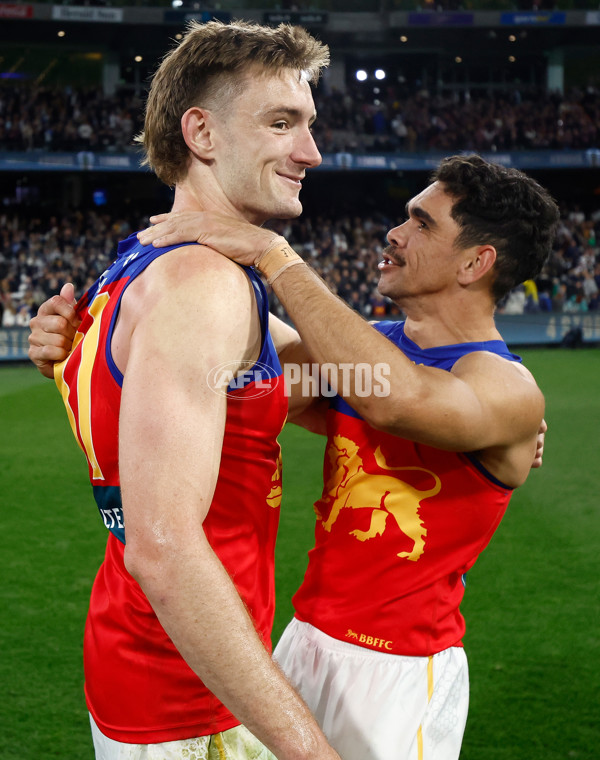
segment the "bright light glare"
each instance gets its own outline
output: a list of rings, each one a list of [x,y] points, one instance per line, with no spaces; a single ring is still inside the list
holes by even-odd
[[[375,72],[375,78],[379,80],[383,80],[386,76],[386,72],[382,69],[377,69]]]
[[[357,80],[360,81],[365,81],[367,78],[367,73],[366,71],[361,69],[362,70],[357,70],[355,75]]]

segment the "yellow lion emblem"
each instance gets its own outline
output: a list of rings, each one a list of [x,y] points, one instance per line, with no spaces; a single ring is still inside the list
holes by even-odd
[[[420,504],[423,499],[435,496],[441,489],[441,481],[436,474],[424,468],[414,466],[389,467],[379,446],[374,453],[375,460],[380,469],[396,473],[410,471],[423,472],[430,476],[434,483],[433,487],[427,490],[418,490],[395,475],[365,472],[357,444],[343,436],[335,436],[328,447],[327,454],[331,464],[331,475],[326,484],[322,501],[333,504],[327,520],[317,511],[317,515],[326,531],[330,532],[342,509],[370,509],[372,513],[368,530],[353,530],[349,533],[362,542],[384,533],[388,517],[392,516],[400,530],[414,543],[411,551],[398,552],[397,557],[416,562],[424,552],[427,530],[421,520],[419,512]]]
[[[281,452],[278,457],[275,470],[272,475],[270,491],[266,498],[267,502],[269,506],[276,509],[280,507],[282,495],[282,463]]]

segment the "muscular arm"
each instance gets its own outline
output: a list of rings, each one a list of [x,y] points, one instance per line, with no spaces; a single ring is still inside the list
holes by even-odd
[[[401,436],[449,450],[477,452],[482,462],[499,478],[509,485],[517,485],[524,480],[531,465],[539,466],[539,446],[536,454],[536,432],[541,431],[543,447],[543,397],[530,374],[520,366],[483,352],[462,357],[451,373],[433,368],[414,365],[386,338],[378,333],[333,294],[310,268],[303,266],[291,266],[276,278],[273,286],[303,338],[306,348],[315,361],[343,365],[365,363],[372,365],[385,363],[389,366],[390,392],[386,397],[357,396],[351,377],[346,398],[373,426]],[[252,264],[273,239],[273,233],[238,221],[212,215],[192,213],[157,217],[158,225],[139,234],[141,242],[165,245],[196,238],[244,264]],[[338,386],[343,389],[345,376],[340,371]]]
[[[227,401],[200,381],[210,369],[232,358],[249,359],[248,346],[255,346],[250,328],[253,305],[249,283],[239,269],[209,253],[208,262],[189,249],[162,257],[131,287],[122,304],[119,354],[126,357],[120,425],[120,464],[124,514],[127,528],[126,566],[141,586],[167,633],[192,669],[229,709],[281,759],[336,758],[304,705],[286,681],[263,646],[229,576],[208,543],[201,524],[209,511],[218,473]]]
[[[518,366],[485,352],[467,355],[458,361],[452,372],[415,364],[338,298],[334,296],[316,274],[306,266],[294,266],[283,272],[273,283],[273,288],[293,320],[311,354],[318,363],[330,362],[338,366],[364,363],[372,367],[378,364],[389,365],[390,392],[386,397],[358,394],[352,371],[346,384],[341,370],[337,373],[338,388],[345,386],[344,395],[352,406],[376,428],[444,449],[462,451],[476,451],[495,446],[508,446],[518,441],[534,438],[543,415],[543,398],[531,376]]]
[[[451,372],[414,364],[385,337],[376,331],[331,292],[316,274],[306,265],[289,265],[290,258],[283,261],[289,268],[280,270],[272,286],[297,328],[310,354],[319,363],[329,362],[337,365],[337,386],[349,402],[372,426],[406,438],[448,450],[476,452],[493,473],[509,485],[517,485],[524,480],[536,453],[536,437],[543,415],[543,397],[530,374],[521,367],[485,352],[467,355],[458,361]],[[204,215],[196,223],[200,242],[213,246],[242,263],[253,263],[273,240],[273,233],[219,217]],[[352,373],[347,383],[341,367],[361,363],[371,366],[387,364],[390,386],[388,396],[359,395]],[[188,235],[193,220],[189,217],[174,215],[142,234],[143,242],[169,243],[184,230]]]
[[[67,283],[61,290],[60,295],[55,295],[43,303],[30,323],[29,348],[29,357],[32,362],[45,377],[54,379],[54,364],[65,359],[70,352],[73,340],[80,322],[74,309],[75,303],[72,283]],[[325,434],[325,415],[328,404],[313,394],[305,394],[299,373],[302,367],[314,363],[296,330],[270,314],[270,331],[286,376],[292,377],[294,382],[290,384],[288,391],[288,421],[320,434]]]

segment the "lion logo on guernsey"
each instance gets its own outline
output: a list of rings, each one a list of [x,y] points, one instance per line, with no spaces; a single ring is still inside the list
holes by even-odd
[[[269,506],[276,509],[280,507],[282,495],[282,461],[281,454],[279,454],[275,470],[273,473],[271,480],[271,489],[267,497],[267,502]]]
[[[363,460],[359,455],[359,447],[355,442],[342,436],[334,436],[327,453],[331,464],[331,476],[328,481],[322,502],[333,504],[327,519],[317,512],[325,531],[330,532],[342,509],[371,509],[370,525],[367,530],[354,529],[349,533],[361,542],[384,534],[389,516],[394,519],[398,527],[412,542],[412,550],[398,552],[397,557],[416,562],[424,552],[427,530],[420,518],[419,509],[422,500],[437,495],[441,489],[441,481],[436,474],[424,468],[414,466],[389,467],[379,446],[374,453],[375,462],[384,473],[365,473]],[[399,472],[423,472],[433,481],[433,486],[425,490],[419,490],[400,478]]]

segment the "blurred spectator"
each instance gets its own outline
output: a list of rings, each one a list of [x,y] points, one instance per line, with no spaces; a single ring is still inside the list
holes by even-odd
[[[132,135],[141,129],[142,119],[141,102],[131,93],[125,92],[112,96],[105,96],[100,88],[58,88],[4,84],[0,88],[0,149],[25,151],[36,150],[59,151],[108,151],[124,150],[132,146]]]
[[[525,289],[523,285],[518,285],[507,295],[503,306],[501,309],[502,313],[513,315],[525,313],[526,299]]]
[[[319,117],[313,130],[322,153],[341,153],[363,151],[441,151],[446,153],[456,150],[490,151],[552,149],[600,149],[600,91],[592,85],[585,90],[574,89],[563,96],[553,93],[522,94],[518,92],[441,94],[422,89],[412,92],[402,83],[379,85],[375,88],[352,82],[345,92],[320,86],[314,95]],[[121,151],[133,149],[133,136],[142,129],[142,102],[128,90],[107,97],[100,88],[54,88],[13,83],[0,85],[0,150],[95,151]],[[577,221],[580,211],[574,208],[572,221]]]
[[[592,86],[584,90],[573,90],[563,96],[553,93],[527,94],[503,92],[492,94],[475,93],[447,94],[432,93],[425,89],[410,93],[404,85],[381,86],[378,93],[359,83],[350,86],[343,95],[338,92],[324,93],[318,89],[315,97],[319,118],[315,125],[315,136],[322,152],[335,152],[376,150],[441,151],[466,150],[487,151],[551,149],[555,150],[597,148],[600,144],[600,91]]]
[[[28,219],[21,214],[0,211],[0,309],[3,327],[26,323],[44,300],[58,291],[64,282],[73,281],[79,295],[100,275],[116,255],[117,242],[132,231],[147,226],[147,218],[134,213],[114,215],[96,209],[53,216],[43,220],[34,216]],[[331,289],[369,319],[402,318],[401,311],[377,292],[378,269],[387,231],[401,221],[381,215],[356,216],[344,214],[337,218],[304,215],[301,219],[273,222],[271,226],[290,241],[318,271]],[[563,209],[563,216],[556,238],[554,250],[539,277],[515,288],[499,308],[500,313],[522,314],[527,311],[580,312],[600,309],[600,249],[588,241],[600,238],[600,214],[586,214],[578,210],[577,220],[570,218],[571,209]],[[285,317],[282,307],[271,293],[273,312]]]
[[[8,300],[4,306],[2,317],[1,326],[4,328],[8,328],[16,326],[17,322],[17,313],[15,305],[13,304],[11,300]]]

